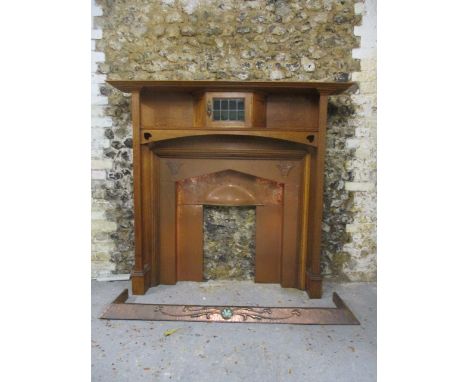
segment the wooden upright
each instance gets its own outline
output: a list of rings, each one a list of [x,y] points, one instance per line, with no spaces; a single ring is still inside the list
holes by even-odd
[[[255,282],[275,283],[308,291],[309,298],[320,298],[322,293],[322,279],[320,271],[321,229],[323,203],[323,190],[328,96],[346,90],[353,83],[309,82],[161,81],[108,81],[111,85],[132,95],[135,233],[135,263],[132,275],[133,294],[144,294],[149,287],[161,284],[174,284],[178,281],[203,281],[203,207],[207,205],[236,206],[256,206]]]

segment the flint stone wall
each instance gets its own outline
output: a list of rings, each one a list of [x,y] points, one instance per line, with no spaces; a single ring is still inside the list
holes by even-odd
[[[376,276],[376,210],[375,206],[376,158],[375,0],[360,2],[352,0],[306,0],[302,1],[264,0],[253,1],[213,0],[98,0],[93,6],[93,96],[92,197],[93,201],[92,268],[94,277],[111,273],[129,273],[133,263],[132,142],[130,112],[130,98],[105,84],[105,79],[170,80],[262,80],[301,81],[316,80],[339,81],[356,80],[359,84],[349,94],[331,97],[328,125],[323,230],[322,265],[324,275],[345,280],[374,280]],[[241,229],[240,235],[245,238],[247,234]],[[242,220],[243,214],[234,214]],[[241,221],[235,224],[242,227]]]

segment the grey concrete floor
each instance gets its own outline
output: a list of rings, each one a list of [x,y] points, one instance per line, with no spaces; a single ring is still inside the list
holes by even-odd
[[[129,281],[103,282],[92,281],[92,381],[204,381],[208,380],[224,381],[266,381],[363,382],[376,381],[376,283],[338,283],[326,282],[324,286],[324,297],[320,300],[309,300],[304,292],[293,289],[283,289],[277,285],[233,281],[197,283],[181,282],[174,286],[160,286],[150,289],[145,296],[131,296],[129,302],[189,304],[284,306],[334,306],[331,299],[332,291],[337,292],[361,322],[360,326],[318,326],[271,324],[242,324],[136,321],[106,321],[98,318],[108,304],[125,288],[131,287]],[[178,329],[172,335],[165,336],[164,331]]]

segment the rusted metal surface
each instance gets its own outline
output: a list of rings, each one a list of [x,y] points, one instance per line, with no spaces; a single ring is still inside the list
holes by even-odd
[[[337,307],[333,308],[276,307],[236,306],[213,306],[191,305],[150,304],[126,303],[128,296],[128,289],[125,289],[108,307],[100,319],[129,320],[170,321],[221,322],[226,323],[270,323],[314,325],[359,325],[359,322],[337,293],[333,293],[333,301]]]

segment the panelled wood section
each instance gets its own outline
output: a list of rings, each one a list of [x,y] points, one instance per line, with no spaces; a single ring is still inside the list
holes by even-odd
[[[149,287],[160,284],[173,284],[180,280],[203,280],[203,205],[250,205],[256,207],[256,282],[278,282],[284,287],[293,287],[306,290],[311,298],[321,298],[320,258],[324,163],[326,143],[326,129],[328,96],[348,89],[353,83],[313,82],[157,81],[108,81],[123,92],[132,92],[134,204],[135,216],[135,263],[132,275],[133,294],[144,294]],[[214,98],[245,98],[245,121],[214,121],[207,102]],[[199,193],[190,192],[196,182]]]
[[[142,93],[141,104],[142,111],[141,118],[141,127],[144,129],[171,129],[179,127],[187,127],[192,126],[194,117],[193,102],[193,98],[191,94],[183,93],[170,93],[148,92]],[[171,109],[170,113],[166,112]]]
[[[176,261],[176,186],[167,161],[160,159],[160,183],[159,216],[157,230],[159,230],[160,246],[157,251],[153,252],[153,257],[159,258],[160,268],[156,271],[158,272],[161,284],[174,284],[177,282]]]
[[[267,103],[265,94],[263,93],[254,92],[252,96],[252,108],[253,112],[252,117],[251,127],[260,127],[267,126],[266,105]]]
[[[268,127],[272,129],[281,129],[287,126],[292,129],[305,129],[313,131],[318,131],[318,110],[317,105],[318,95],[312,94],[301,94],[297,95],[285,94],[271,94],[268,98],[266,114],[266,118],[268,122]]]
[[[255,282],[262,283],[280,283],[285,287],[294,283],[294,280],[282,279],[282,238],[283,234],[282,229],[283,205],[279,205],[258,206],[256,209],[256,238],[255,261]]]
[[[176,254],[177,272],[177,279],[181,281],[203,281],[203,205],[177,205],[177,228],[176,232],[177,238],[177,250]]]

